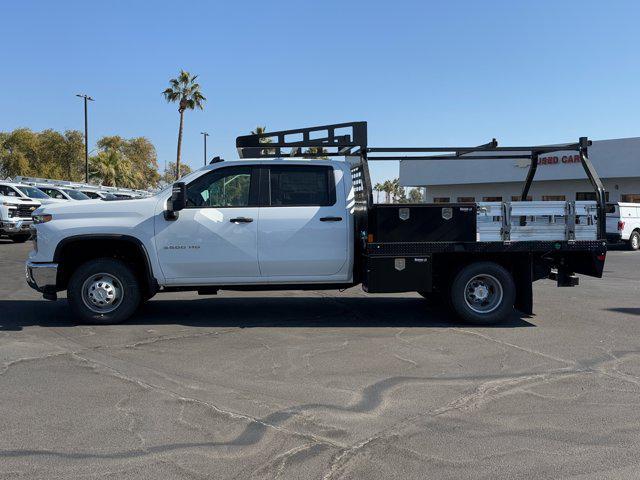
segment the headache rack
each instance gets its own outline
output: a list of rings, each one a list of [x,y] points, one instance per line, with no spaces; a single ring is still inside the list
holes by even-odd
[[[561,151],[574,151],[579,154],[582,165],[595,193],[597,208],[597,232],[599,240],[606,238],[606,218],[605,189],[597,173],[588,157],[588,148],[591,144],[587,137],[580,137],[578,142],[561,144],[511,147],[500,147],[495,139],[485,144],[472,147],[368,147],[367,122],[349,122],[344,123],[269,132],[240,136],[236,140],[236,145],[240,158],[327,158],[339,156],[345,157],[351,166],[357,206],[367,209],[373,204],[373,194],[368,165],[368,161],[389,160],[488,160],[527,159],[531,161],[521,194],[521,201],[526,200],[536,173],[540,155]]]

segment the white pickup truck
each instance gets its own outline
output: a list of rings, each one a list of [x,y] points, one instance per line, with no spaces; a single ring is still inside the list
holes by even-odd
[[[640,249],[640,204],[636,203],[630,203],[621,202],[617,203],[611,203],[607,205],[606,221],[607,223],[607,238],[609,242],[613,244],[620,243],[625,243],[630,250],[636,250]]]
[[[28,240],[30,236],[30,229],[32,222],[31,214],[42,204],[49,203],[54,203],[55,201],[42,192],[35,188],[30,186],[5,181],[0,183],[0,235],[8,236],[13,242],[22,243]]]
[[[417,292],[428,298],[445,297],[461,319],[477,323],[492,323],[508,319],[515,308],[527,314],[532,312],[532,281],[553,277],[561,287],[577,285],[576,273],[601,277],[606,251],[603,225],[596,214],[604,203],[553,205],[549,211],[525,203],[496,205],[458,204],[373,205],[368,166],[370,152],[454,152],[453,159],[481,150],[483,159],[502,158],[511,150],[493,143],[479,147],[407,149],[367,148],[365,121],[237,137],[240,160],[227,162],[217,161],[191,174],[153,197],[115,202],[92,200],[41,207],[34,214],[36,244],[26,263],[27,283],[53,301],[63,289],[77,318],[90,323],[115,323],[129,318],[143,301],[162,291],[191,290],[214,295],[218,290],[339,289],[361,284],[368,293]],[[598,188],[599,181],[586,156],[587,139],[575,144],[518,148],[519,159],[526,155],[536,165],[538,154],[574,148],[583,154],[586,169]],[[604,198],[604,190],[596,188],[599,198]],[[328,160],[341,155],[345,160]],[[272,144],[262,143],[271,136]]]

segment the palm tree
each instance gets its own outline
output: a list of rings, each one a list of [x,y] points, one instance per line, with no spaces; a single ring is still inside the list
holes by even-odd
[[[391,203],[391,194],[393,190],[393,182],[389,180],[386,180],[382,185],[382,189],[385,193],[385,199],[386,203]]]
[[[308,148],[307,148],[304,153],[306,155],[313,156],[319,159],[328,159],[328,156],[324,154],[327,153],[325,147],[313,146]]]
[[[266,126],[262,126],[258,125],[255,129],[251,131],[251,134],[256,135],[258,135],[266,133]],[[259,143],[265,144],[269,144],[272,143],[272,138],[268,137],[263,137],[259,139]],[[261,154],[270,154],[275,153],[275,149],[265,149],[260,151]]]
[[[379,200],[380,192],[383,191],[383,185],[379,182],[375,184],[374,189],[375,190],[377,194],[377,198],[376,203],[380,203]]]
[[[131,162],[118,151],[113,149],[101,152],[98,155],[91,158],[90,174],[93,179],[104,185],[131,188],[139,186],[141,182],[141,173],[133,168]]]
[[[186,109],[194,110],[196,108],[203,110],[206,99],[200,91],[200,86],[196,81],[198,75],[192,75],[188,72],[181,70],[177,78],[169,79],[170,86],[162,92],[167,102],[178,102],[179,106],[178,111],[180,115],[180,121],[177,150],[176,167],[176,174],[179,179],[180,167],[181,149],[183,129],[183,116]]]

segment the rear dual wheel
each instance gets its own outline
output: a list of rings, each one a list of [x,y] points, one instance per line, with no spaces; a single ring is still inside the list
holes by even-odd
[[[513,312],[516,292],[514,280],[509,272],[499,264],[492,262],[477,262],[464,267],[456,275],[451,283],[447,293],[425,292],[417,292],[431,303],[436,304],[447,303],[458,317],[468,323],[479,325],[486,325],[498,323],[507,320]]]

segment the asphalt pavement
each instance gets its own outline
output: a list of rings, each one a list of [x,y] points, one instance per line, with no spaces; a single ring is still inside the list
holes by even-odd
[[[225,292],[205,298],[194,293],[160,294],[143,306],[139,314],[125,324],[113,326],[74,325],[65,301],[45,302],[25,284],[23,262],[30,247],[0,240],[0,478],[5,479],[210,479],[441,479],[624,479],[640,477],[640,253],[621,251],[609,252],[603,280],[582,277],[579,288],[558,288],[549,280],[535,283],[534,317],[515,316],[504,326],[471,327],[456,321],[415,294],[368,296],[357,287],[346,291],[267,292]]]

